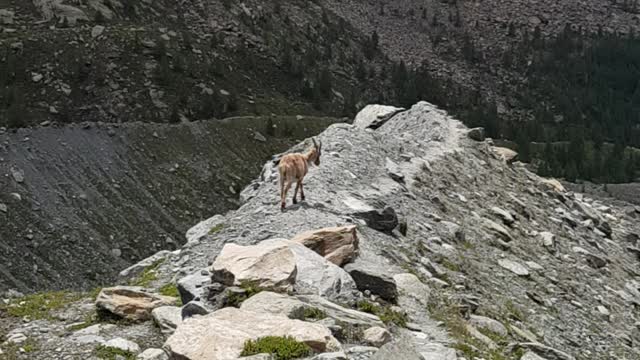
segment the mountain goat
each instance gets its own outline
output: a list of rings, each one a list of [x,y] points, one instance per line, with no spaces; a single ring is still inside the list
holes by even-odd
[[[284,210],[286,206],[286,199],[287,193],[295,180],[296,186],[293,198],[293,204],[297,204],[297,194],[299,190],[301,195],[301,200],[305,200],[303,185],[303,180],[307,173],[310,164],[320,165],[320,159],[322,147],[322,142],[318,143],[312,137],[313,147],[305,153],[294,153],[283,156],[280,160],[278,166],[280,181],[281,209]]]

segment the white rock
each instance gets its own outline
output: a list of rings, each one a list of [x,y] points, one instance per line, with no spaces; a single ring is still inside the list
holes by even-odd
[[[182,323],[164,345],[172,357],[191,360],[236,359],[241,354],[245,341],[266,336],[290,336],[301,342],[305,343],[318,352],[337,351],[340,347],[338,341],[331,335],[331,331],[324,325],[296,320],[289,319],[283,316],[252,312],[235,308],[224,308],[208,315],[189,318]]]
[[[539,356],[535,353],[531,351],[529,351],[523,355],[520,359],[521,360],[547,360]]]
[[[388,120],[392,117],[399,112],[404,111],[404,108],[397,108],[392,106],[378,105],[368,105],[360,111],[356,116],[354,120],[353,125],[363,129],[367,128],[373,125],[373,127],[379,127],[383,123]]]
[[[96,25],[92,28],[91,35],[93,39],[94,37],[94,39],[101,35],[102,35],[103,31],[104,33],[105,27],[101,25]]]
[[[489,330],[493,332],[502,336],[508,336],[508,330],[503,324],[496,320],[487,317],[475,315],[471,315],[469,321],[470,324],[477,328]]]
[[[505,259],[500,259],[498,262],[499,265],[504,268],[514,273],[519,276],[529,276],[529,272],[527,268],[525,266],[513,261]]]
[[[140,348],[138,344],[123,338],[115,338],[104,343],[104,346],[110,348],[118,349],[136,354],[140,352]]]
[[[178,325],[182,322],[181,309],[180,307],[170,306],[162,306],[152,310],[152,316],[155,322],[158,326],[163,334],[170,334],[174,332]]]
[[[151,348],[152,349],[147,349],[141,353],[136,357],[136,360],[169,360],[169,358],[165,351],[161,349]]]
[[[389,342],[392,338],[391,334],[385,328],[379,327],[371,327],[364,331],[363,336],[363,341],[366,343],[376,347],[380,347]]]

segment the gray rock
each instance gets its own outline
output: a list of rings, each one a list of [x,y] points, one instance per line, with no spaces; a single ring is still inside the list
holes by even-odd
[[[178,290],[183,304],[186,304],[196,299],[201,300],[205,298],[204,293],[204,286],[211,283],[211,279],[209,273],[200,270],[178,280],[177,285]]]
[[[224,223],[224,218],[220,215],[216,215],[201,222],[189,229],[186,233],[186,238],[188,243],[196,242],[209,234],[211,230]]]
[[[360,111],[356,116],[354,120],[353,125],[359,128],[364,129],[369,128],[376,129],[382,126],[396,114],[405,110],[404,108],[398,108],[390,106],[378,105],[368,105]]]
[[[357,286],[358,290],[363,291],[368,290],[386,300],[392,302],[396,301],[398,294],[396,283],[389,275],[386,269],[377,268],[371,264],[368,264],[362,261],[357,261],[354,263],[347,264],[344,269],[350,274]]]
[[[392,340],[391,333],[384,328],[380,327],[372,327],[365,330],[362,337],[363,341],[368,344],[376,347],[380,347]]]
[[[11,174],[15,182],[19,183],[23,183],[25,180],[24,176],[24,172],[22,170],[12,167],[11,170]]]
[[[404,179],[405,177],[400,168],[397,164],[387,157],[385,161],[385,166],[388,174],[393,180],[398,182],[400,183],[404,183]]]
[[[485,218],[484,223],[487,229],[493,232],[499,236],[503,240],[507,242],[509,242],[513,241],[513,238],[509,231],[501,225],[491,220]]]
[[[267,140],[262,134],[256,131],[254,134],[253,139],[258,141],[261,142],[266,142]]]
[[[420,353],[422,360],[458,360],[455,350],[444,346],[443,344],[434,343],[427,346]]]
[[[153,319],[156,324],[160,329],[163,334],[172,334],[180,323],[182,322],[181,308],[173,306],[162,306],[152,310],[152,315]]]
[[[510,271],[519,276],[529,276],[529,272],[527,268],[523,265],[513,261],[505,259],[498,260],[498,264],[502,267]]]
[[[94,37],[94,39],[100,36],[104,32],[105,28],[104,26],[100,25],[96,25],[92,28],[91,35],[93,39]]]
[[[473,140],[476,141],[480,142],[485,140],[485,133],[484,128],[480,127],[470,129],[467,134],[468,137]]]
[[[469,321],[470,324],[477,328],[481,329],[485,329],[502,336],[508,336],[508,330],[503,324],[496,320],[487,317],[476,315],[471,315]]]
[[[140,346],[134,342],[128,340],[123,338],[115,338],[104,343],[104,346],[108,348],[118,349],[124,351],[130,352],[136,354],[140,352]]]
[[[145,270],[154,265],[162,262],[172,254],[168,250],[163,250],[135,264],[120,272],[119,276],[121,280],[128,280],[134,278],[138,276]]]
[[[585,255],[588,265],[596,269],[598,269],[602,268],[606,266],[608,262],[607,259],[604,258],[594,254],[587,252]]]
[[[343,352],[334,352],[330,353],[325,353],[319,354],[313,357],[312,360],[348,360],[347,355]]]
[[[169,360],[169,358],[165,351],[161,349],[153,348],[149,348],[151,349],[147,349],[141,353],[136,357],[136,360]]]
[[[8,208],[6,204],[2,203],[0,203],[0,212],[6,213],[8,212]]]
[[[538,234],[542,242],[542,245],[546,248],[552,251],[555,251],[555,245],[556,247],[555,238],[556,238],[554,234],[550,232],[545,231]]]
[[[5,25],[10,25],[14,23],[15,12],[5,9],[0,9],[0,24]]]
[[[519,343],[518,347],[530,350],[531,351],[547,360],[577,360],[573,356],[561,351],[544,345],[539,343],[531,342],[529,343]]]
[[[527,351],[520,359],[521,360],[546,360],[535,353],[531,351]]]
[[[399,220],[395,210],[391,207],[387,206],[381,209],[374,209],[367,211],[357,212],[352,215],[354,216],[363,219],[370,228],[383,232],[390,234],[399,224]]]
[[[504,223],[509,226],[513,224],[515,221],[514,217],[508,212],[500,208],[496,207],[491,207],[491,212],[497,216],[500,217],[503,222]]]
[[[210,312],[208,307],[203,303],[199,301],[190,301],[182,307],[181,312],[181,316],[182,320],[191,317],[198,315],[202,316],[206,315]]]

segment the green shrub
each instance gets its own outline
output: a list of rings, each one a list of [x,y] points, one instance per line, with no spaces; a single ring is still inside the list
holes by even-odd
[[[405,328],[408,320],[406,315],[393,310],[387,306],[382,307],[365,300],[357,302],[357,309],[360,311],[370,313],[378,316],[385,324],[390,324],[392,323]]]
[[[105,345],[98,345],[95,350],[95,355],[100,359],[111,360],[115,360],[119,358],[123,358],[126,360],[135,360],[136,356],[134,353],[127,351],[119,349],[103,346]]]
[[[180,294],[176,284],[172,283],[168,283],[160,287],[158,291],[161,295],[176,298],[180,303]]]
[[[147,267],[144,270],[138,277],[130,281],[130,285],[136,286],[147,287],[149,286],[151,282],[157,280],[157,276],[156,269],[166,260],[163,258],[157,260]]]
[[[241,356],[249,356],[264,353],[273,354],[276,360],[286,360],[300,358],[311,355],[312,351],[310,347],[304,343],[298,341],[291,337],[268,336],[254,340],[246,340]]]
[[[310,319],[319,320],[323,319],[327,317],[326,313],[322,310],[317,308],[305,308],[304,311],[303,315],[304,319]]]
[[[224,224],[222,223],[219,224],[211,228],[208,233],[210,235],[212,235],[219,232],[220,231],[224,228]]]

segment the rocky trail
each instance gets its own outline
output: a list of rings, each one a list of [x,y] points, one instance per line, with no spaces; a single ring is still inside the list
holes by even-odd
[[[215,216],[186,231],[187,243],[176,251],[163,251],[121,272],[119,286],[103,289],[97,294],[40,294],[25,298],[8,297],[0,307],[0,332],[4,332],[1,356],[10,359],[273,359],[272,355],[260,354],[260,341],[287,342],[286,350],[306,359],[404,359],[408,360],[515,359],[521,360],[638,359],[640,288],[639,258],[640,208],[621,202],[610,203],[566,190],[558,181],[540,178],[514,159],[517,153],[493,146],[480,129],[469,129],[431,104],[421,102],[406,110],[374,105],[366,107],[351,124],[334,124],[318,136],[324,145],[320,167],[312,167],[305,181],[306,200],[279,211],[277,173],[273,160],[265,164],[259,177],[241,192],[239,209]],[[295,145],[290,151],[302,151],[310,142]]]

